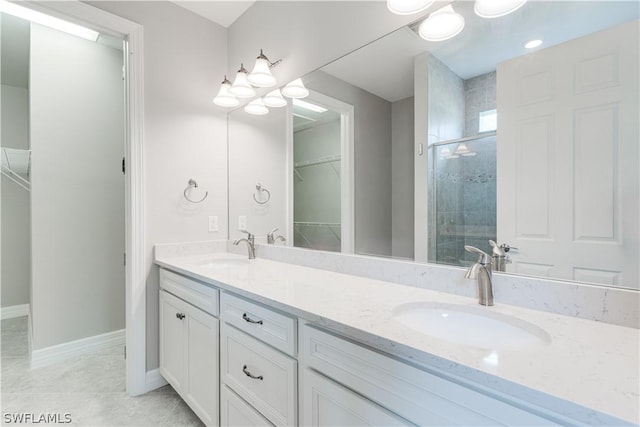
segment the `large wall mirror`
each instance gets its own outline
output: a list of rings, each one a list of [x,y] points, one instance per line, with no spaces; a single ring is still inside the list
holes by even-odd
[[[229,113],[229,236],[238,238],[243,224],[260,238],[277,227],[289,246],[354,253],[460,266],[476,259],[463,249],[466,244],[496,255],[507,248],[509,261],[500,267],[510,273],[638,289],[640,168],[639,134],[639,3],[626,1],[569,1],[529,2],[509,16],[486,20],[475,15],[472,2],[455,1],[452,8],[465,17],[466,26],[458,36],[442,42],[426,42],[417,33],[418,23],[401,28],[301,78],[311,95],[261,117],[250,115],[239,109]],[[542,43],[529,49],[524,44],[537,38]]]

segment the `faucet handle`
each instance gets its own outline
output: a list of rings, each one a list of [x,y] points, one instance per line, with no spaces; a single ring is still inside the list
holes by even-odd
[[[247,239],[250,240],[254,239],[255,237],[256,236],[247,230],[238,230],[241,232],[247,234]]]
[[[473,246],[467,245],[465,245],[464,248],[467,251],[471,253],[477,254],[479,256],[477,262],[477,263],[484,264],[482,265],[492,264],[491,258],[488,254],[481,250]]]
[[[267,234],[273,236],[275,232],[279,230],[279,228],[277,227],[274,228]]]

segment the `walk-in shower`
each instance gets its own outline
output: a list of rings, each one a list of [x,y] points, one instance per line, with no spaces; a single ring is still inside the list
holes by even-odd
[[[429,151],[428,224],[429,262],[453,265],[464,265],[474,260],[473,256],[465,252],[464,246],[469,245],[477,247],[488,252],[492,251],[487,240],[496,240],[496,133],[490,133],[477,136],[441,142],[431,145]]]

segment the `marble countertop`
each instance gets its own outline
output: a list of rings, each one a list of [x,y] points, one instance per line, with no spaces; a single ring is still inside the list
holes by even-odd
[[[349,336],[359,341],[422,365],[432,366],[460,379],[481,385],[492,392],[544,408],[589,425],[620,425],[620,420],[640,425],[640,389],[639,360],[640,330],[501,304],[498,300],[493,307],[481,307],[475,299],[403,285],[263,259],[248,260],[238,255],[220,253],[175,257],[157,257],[155,261],[158,265],[266,304]],[[550,338],[550,343],[518,349],[484,349],[457,344],[434,338],[413,330],[393,319],[393,310],[401,304],[422,302],[464,305],[474,310],[480,307],[496,314],[516,317],[546,331]],[[233,259],[228,263],[215,262],[219,258]]]

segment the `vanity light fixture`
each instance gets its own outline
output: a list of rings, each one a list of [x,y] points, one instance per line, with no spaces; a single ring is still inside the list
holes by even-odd
[[[5,0],[0,0],[0,12],[20,18],[32,22],[74,35],[90,41],[96,42],[99,36],[99,33],[88,28],[60,19],[48,15],[16,4]]]
[[[443,41],[452,38],[461,32],[465,25],[465,21],[463,16],[453,10],[452,5],[447,5],[430,14],[420,25],[418,32],[421,37],[428,41]]]
[[[329,110],[327,110],[327,109],[318,105],[298,99],[293,99],[293,105],[304,109],[318,113],[323,113]]]
[[[425,10],[434,3],[435,0],[387,0],[387,7],[392,13],[400,15],[408,15],[417,13]]]
[[[533,49],[540,46],[543,43],[542,40],[538,39],[533,39],[535,40],[531,40],[525,43],[524,46],[527,49]]]
[[[527,0],[476,0],[474,6],[474,10],[477,15],[484,18],[496,18],[504,16],[513,12],[523,6]]]
[[[478,154],[475,152],[470,151],[466,144],[464,143],[459,143],[456,149],[453,154],[455,155],[459,155],[467,157],[475,156]]]
[[[233,95],[240,98],[248,98],[252,97],[256,95],[255,89],[252,87],[247,78],[248,74],[246,69],[244,67],[242,63],[241,66],[237,73],[234,81],[232,86],[230,87],[229,92]]]
[[[269,70],[279,64],[283,60],[272,62],[266,57],[261,48],[260,54],[257,58],[253,70],[247,77],[249,83],[254,86],[267,88],[275,86],[277,84],[277,80]]]
[[[280,89],[275,90],[270,92],[265,95],[263,99],[264,104],[268,107],[283,107],[287,105],[287,101],[282,95]]]
[[[302,82],[301,77],[291,82],[286,85],[281,91],[283,95],[292,98],[303,98],[308,96],[309,92]]]
[[[269,110],[265,105],[262,98],[258,98],[248,103],[244,108],[244,111],[250,114],[257,115],[263,115],[268,114]]]
[[[237,97],[230,93],[231,83],[227,78],[226,74],[223,81],[221,84],[219,92],[213,100],[213,102],[217,105],[225,107],[233,107],[238,106],[240,102]]]

